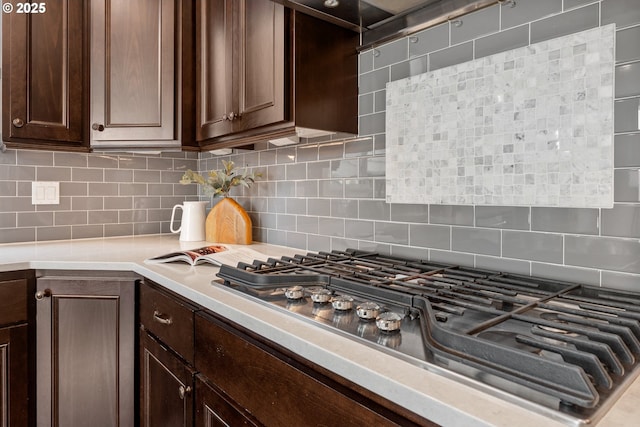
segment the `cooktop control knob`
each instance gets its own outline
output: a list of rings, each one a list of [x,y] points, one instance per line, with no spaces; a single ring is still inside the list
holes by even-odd
[[[352,309],[354,300],[352,297],[344,295],[340,295],[335,297],[332,299],[332,305],[334,309],[344,311]]]
[[[292,300],[298,300],[303,298],[304,296],[304,291],[302,286],[301,286],[295,285],[297,286],[290,287],[285,290],[285,295],[287,299]]]
[[[357,306],[356,312],[359,318],[365,320],[372,320],[377,318],[380,312],[381,308],[377,303],[373,302],[365,302]]]
[[[331,300],[332,292],[327,289],[321,288],[316,290],[312,291],[311,296],[312,301],[315,303],[321,303],[321,304],[329,302]]]
[[[398,331],[401,326],[402,317],[398,314],[393,312],[385,312],[376,317],[376,324],[378,328],[382,331],[389,332]]]

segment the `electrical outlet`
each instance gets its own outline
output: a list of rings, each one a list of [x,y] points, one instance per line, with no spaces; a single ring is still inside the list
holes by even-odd
[[[59,204],[59,182],[39,181],[41,182],[32,182],[32,204],[35,205],[55,204],[55,205]]]

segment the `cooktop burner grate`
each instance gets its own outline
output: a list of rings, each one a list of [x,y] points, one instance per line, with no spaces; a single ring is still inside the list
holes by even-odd
[[[320,287],[330,290],[333,295],[349,295],[361,301],[375,301],[387,305],[407,318],[410,325],[400,332],[403,340],[420,341],[421,351],[408,350],[413,357],[417,354],[427,362],[464,372],[471,368],[474,375],[493,385],[512,384],[505,388],[530,397],[526,389],[539,400],[562,411],[593,419],[595,412],[619,390],[628,378],[637,376],[640,353],[640,295],[554,280],[397,257],[349,249],[345,251],[322,252],[251,263],[240,263],[237,267],[223,266],[218,274],[227,285],[264,300],[270,300],[298,314],[302,312],[303,299],[294,310],[278,290],[296,285],[310,289]],[[343,318],[331,326],[340,329],[346,323]],[[315,313],[307,316],[313,318],[322,309],[314,302]],[[367,329],[356,319],[359,330]]]

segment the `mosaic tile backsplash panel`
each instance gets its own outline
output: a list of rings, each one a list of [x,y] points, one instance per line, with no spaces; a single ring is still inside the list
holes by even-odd
[[[468,205],[510,205],[568,207],[613,207],[613,121],[615,25],[608,25],[388,83],[386,113],[387,147],[386,168],[387,202]]]

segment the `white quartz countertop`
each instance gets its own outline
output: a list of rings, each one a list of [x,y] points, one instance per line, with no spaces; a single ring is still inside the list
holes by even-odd
[[[108,270],[131,271],[148,278],[171,290],[360,385],[426,418],[444,426],[544,426],[549,427],[567,425],[539,414],[527,403],[509,401],[404,361],[313,325],[241,296],[219,285],[210,284],[219,268],[206,264],[193,267],[185,263],[146,264],[145,259],[182,249],[190,249],[205,246],[207,242],[179,242],[177,234],[11,244],[0,244],[0,271],[27,269],[46,270]],[[629,425],[640,417],[640,380],[638,378],[597,425],[609,427]],[[251,245],[252,249],[276,257],[303,252],[303,250],[258,243]]]

